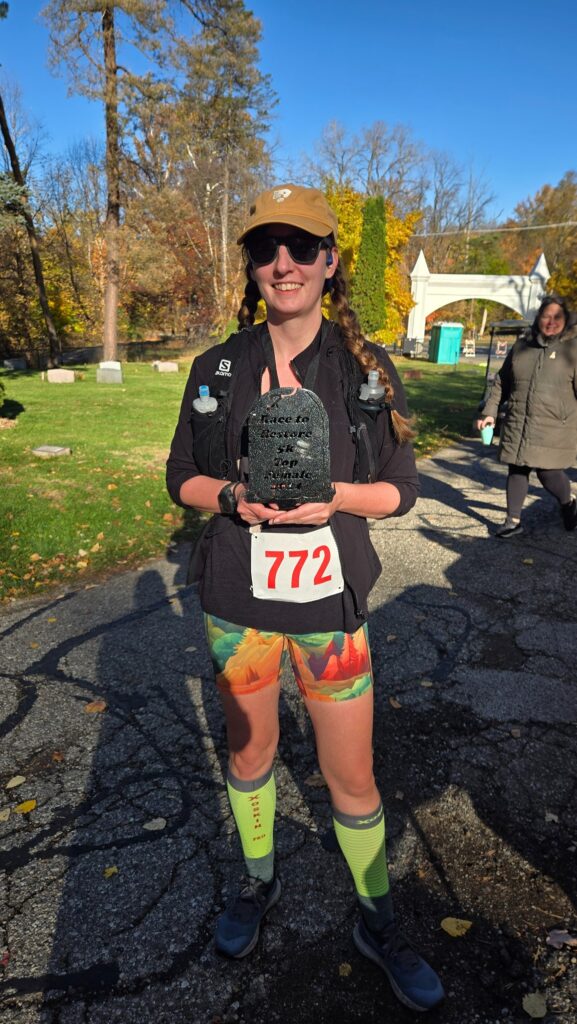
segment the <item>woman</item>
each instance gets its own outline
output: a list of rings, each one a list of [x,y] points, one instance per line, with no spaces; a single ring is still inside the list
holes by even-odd
[[[406,514],[417,498],[417,479],[404,395],[396,372],[383,350],[366,344],[348,300],[336,244],[338,223],[322,192],[289,184],[260,194],[238,241],[244,248],[247,282],[239,316],[242,357],[235,367],[222,356],[226,346],[217,346],[194,361],[168,463],[167,484],[175,503],[218,514],[209,522],[194,557],[209,646],[226,718],[229,748],[228,792],[246,863],[247,883],[218,920],[215,945],[220,952],[239,959],[249,953],[257,942],[261,920],[280,897],[280,882],[275,870],[273,834],[276,795],[272,765],[279,737],[279,671],[283,650],[288,650],[295,677],[314,727],[319,763],[331,795],[336,836],[353,877],[362,915],[353,936],[360,951],[384,969],[397,996],[412,1009],[426,1010],[440,1002],[444,992],[436,974],[399,933],[393,914],[387,871],[383,809],[372,771],[373,681],[367,631],[367,596],[381,569],[369,539],[366,519]],[[328,416],[332,498],[280,509],[277,502],[247,501],[249,474],[245,421],[256,400],[275,387],[297,389],[304,385],[318,395]],[[342,571],[342,588],[317,599],[312,586],[292,600],[278,600],[272,591],[256,596],[255,536],[280,548],[282,537],[298,535],[298,556],[318,553],[314,539],[327,524],[336,544],[334,572]],[[226,482],[201,472],[191,431],[191,406],[200,386],[234,373],[235,385],[226,431]],[[358,453],[350,418],[351,360],[354,369],[377,370],[389,405],[372,417],[378,469],[374,483],[353,482]],[[322,294],[329,289],[340,326],[322,317]],[[267,322],[252,327],[259,298],[266,303]]]
[[[569,531],[577,527],[577,502],[571,492],[569,478],[564,470],[574,464],[577,452],[577,329],[571,325],[571,316],[564,299],[552,294],[543,299],[531,329],[519,338],[508,354],[493,383],[481,417],[475,422],[478,429],[495,424],[498,408],[503,401],[507,403],[500,444],[500,460],[509,466],[506,492],[507,500],[507,517],[496,533],[496,537],[507,538],[522,533],[521,510],[528,491],[530,472],[535,469],[540,482],[558,501],[565,529]]]

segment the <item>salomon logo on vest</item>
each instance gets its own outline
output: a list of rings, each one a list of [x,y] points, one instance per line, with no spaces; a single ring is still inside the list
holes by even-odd
[[[226,359],[222,359],[219,364],[218,370],[215,371],[215,375],[218,375],[230,377],[232,376],[231,371],[231,361]]]

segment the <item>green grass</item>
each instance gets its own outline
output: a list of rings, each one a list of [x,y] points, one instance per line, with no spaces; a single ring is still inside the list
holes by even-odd
[[[458,441],[473,434],[473,421],[484,390],[485,366],[461,364],[455,369],[442,365],[400,358],[393,360],[403,381],[411,411],[417,418],[416,428],[418,432],[414,442],[417,457],[430,455],[440,448]],[[411,375],[416,372],[421,372],[421,379],[411,379]]]
[[[163,552],[171,541],[196,535],[203,518],[174,506],[164,487],[164,465],[178,413],[188,367],[183,365],[179,374],[158,374],[147,364],[125,364],[123,385],[97,385],[95,367],[82,368],[74,385],[47,384],[38,373],[0,373],[7,392],[0,416],[12,419],[15,426],[0,430],[0,485],[2,489],[2,531],[0,537],[0,600],[40,593],[59,582],[86,581],[120,566],[136,565]],[[471,424],[482,389],[483,369],[469,366],[454,371],[437,365],[399,359],[396,363],[406,386],[412,411],[418,415],[417,454],[424,455],[471,432]],[[72,455],[44,460],[32,454],[32,449],[43,444],[71,447]],[[421,380],[407,379],[406,373],[421,370]]]
[[[87,578],[115,566],[136,564],[163,551],[174,536],[183,536],[183,513],[170,500],[164,486],[164,466],[187,374],[159,374],[143,363],[124,366],[124,385],[97,385],[95,367],[85,368],[74,384],[47,384],[39,374],[5,374],[6,400],[0,415],[15,416],[15,427],[0,430],[0,484],[2,488],[3,527],[0,539],[0,597],[7,598],[40,592],[54,582]],[[32,448],[44,444],[71,447],[72,455],[44,460],[32,454]],[[198,516],[187,516],[186,527],[194,529]]]

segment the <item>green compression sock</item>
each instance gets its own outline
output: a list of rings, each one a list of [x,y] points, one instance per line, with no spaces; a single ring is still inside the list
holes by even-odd
[[[266,882],[271,881],[274,875],[274,848],[273,835],[276,800],[276,788],[272,768],[269,772],[256,780],[246,781],[236,778],[229,769],[227,780],[227,789],[231,806],[240,837],[248,875]]]
[[[386,856],[384,814],[381,803],[374,812],[359,816],[345,814],[333,808],[333,822],[338,843],[351,871],[362,913],[367,925],[371,930],[378,931],[384,928],[393,918],[393,910],[390,892]]]

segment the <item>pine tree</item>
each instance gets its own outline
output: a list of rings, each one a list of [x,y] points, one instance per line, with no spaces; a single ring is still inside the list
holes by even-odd
[[[386,319],[385,286],[386,251],[385,205],[382,197],[371,197],[366,200],[363,209],[363,221],[360,248],[351,289],[351,303],[357,314],[363,331],[370,335],[384,328]]]

